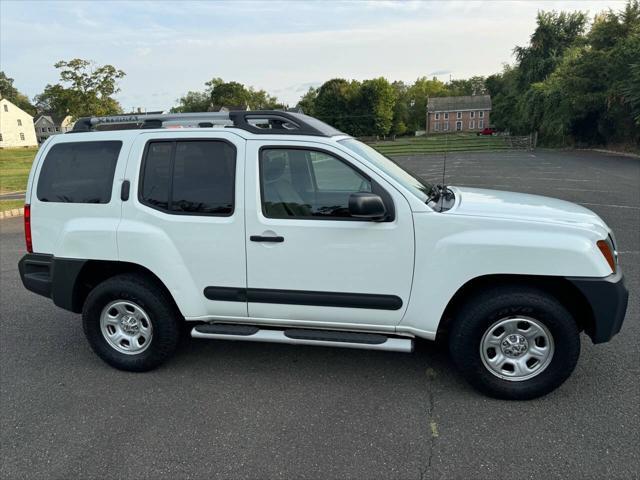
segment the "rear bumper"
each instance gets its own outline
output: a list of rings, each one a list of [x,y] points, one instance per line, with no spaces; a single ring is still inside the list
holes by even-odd
[[[18,266],[21,279],[24,286],[29,290],[40,295],[51,298],[56,306],[78,313],[81,311],[82,307],[77,300],[77,279],[87,260],[58,258],[48,254],[26,254],[19,262]]]
[[[620,331],[626,314],[629,293],[625,285],[623,274],[619,268],[617,273],[604,278],[572,277],[567,278],[584,296],[589,304],[593,313],[594,324],[588,333],[594,343],[603,343],[608,341]]]

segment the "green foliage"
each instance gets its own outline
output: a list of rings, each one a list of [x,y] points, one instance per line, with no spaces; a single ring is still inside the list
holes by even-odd
[[[122,113],[121,105],[111,96],[119,92],[117,81],[125,76],[124,72],[110,65],[97,66],[89,61],[77,58],[69,61],[59,61],[53,66],[60,70],[60,83],[46,86],[43,92],[35,97],[36,106],[39,112],[53,113],[61,116],[70,115],[74,118],[96,115],[98,116]]]
[[[486,85],[493,99],[492,122],[497,128],[520,134],[538,130],[540,140],[547,144],[597,144],[640,142],[639,118],[640,114],[640,53],[640,5],[638,0],[630,0],[622,12],[607,11],[596,15],[590,29],[586,32],[586,15],[580,12],[568,13],[543,12],[538,15],[538,25],[528,46],[515,48],[517,63],[512,67],[505,67],[503,73],[487,77]]]
[[[305,114],[312,116],[316,115],[315,107],[315,103],[318,93],[319,89],[311,87],[308,90],[301,98],[298,102],[297,106],[302,109]]]
[[[0,96],[8,100],[21,109],[32,115],[36,115],[36,110],[29,100],[27,96],[19,92],[13,85],[15,79],[7,77],[3,71],[0,71]]]
[[[278,102],[276,98],[270,95],[265,90],[256,90],[252,87],[248,87],[238,82],[226,82],[222,79],[216,77],[205,83],[205,90],[201,92],[190,91],[184,96],[178,99],[178,105],[172,108],[171,112],[202,112],[214,110],[218,110],[222,107],[249,107],[256,110],[263,109],[268,109],[283,108],[282,104]]]

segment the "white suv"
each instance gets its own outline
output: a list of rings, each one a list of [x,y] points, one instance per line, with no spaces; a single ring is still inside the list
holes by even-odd
[[[364,144],[309,116],[273,111],[92,118],[79,119],[72,133],[49,137],[34,160],[26,194],[25,229],[28,254],[19,262],[24,287],[51,298],[57,306],[83,315],[84,331],[93,350],[111,366],[141,372],[156,367],[175,350],[184,321],[192,324],[192,337],[404,351],[412,351],[414,339],[447,339],[454,362],[472,385],[493,397],[529,399],[556,389],[573,371],[580,352],[580,331],[585,331],[595,343],[606,342],[621,329],[628,297],[619,267],[612,232],[598,216],[581,206],[545,197],[472,188],[432,186]]]

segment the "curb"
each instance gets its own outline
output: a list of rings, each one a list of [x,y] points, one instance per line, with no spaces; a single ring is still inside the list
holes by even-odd
[[[19,209],[14,209],[2,211],[0,211],[0,220],[6,219],[8,218],[19,217],[24,215],[24,208],[17,208]]]
[[[601,153],[606,153],[621,156],[626,156],[634,158],[640,158],[640,154],[639,154],[632,152],[628,152],[613,150],[603,149],[599,149],[596,148],[592,149],[583,149]]]

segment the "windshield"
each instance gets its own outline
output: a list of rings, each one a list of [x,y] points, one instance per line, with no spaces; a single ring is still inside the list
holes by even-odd
[[[418,197],[421,201],[426,202],[432,187],[429,183],[421,179],[417,176],[399,165],[370,146],[352,138],[340,140],[338,142],[375,165]]]

